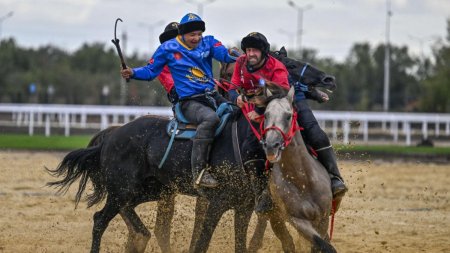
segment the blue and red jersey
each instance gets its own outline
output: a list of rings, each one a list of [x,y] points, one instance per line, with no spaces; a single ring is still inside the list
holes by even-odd
[[[142,80],[151,80],[157,77],[162,71],[166,64],[170,70],[176,91],[180,99],[186,98],[195,95],[205,93],[206,90],[213,90],[215,85],[212,70],[212,58],[222,62],[234,62],[235,58],[229,55],[227,48],[224,47],[221,42],[217,40],[212,36],[204,36],[196,48],[190,48],[182,41],[182,37],[179,35],[175,38],[167,41],[160,45],[147,65],[142,67],[133,68],[133,79]]]

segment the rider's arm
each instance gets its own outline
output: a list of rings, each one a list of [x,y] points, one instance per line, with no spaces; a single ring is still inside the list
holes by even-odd
[[[213,37],[214,36],[205,36],[204,40],[205,39],[207,39],[212,49],[213,57],[215,59],[218,61],[222,62],[231,63],[236,61],[237,57],[230,54],[228,50],[225,46],[223,46],[221,42]]]
[[[152,58],[146,66],[141,67],[133,68],[133,74],[132,78],[138,80],[146,80],[150,81],[157,77],[161,72],[163,68],[167,63],[167,60],[165,56],[166,53],[164,49],[160,46],[156,51],[153,56]]]

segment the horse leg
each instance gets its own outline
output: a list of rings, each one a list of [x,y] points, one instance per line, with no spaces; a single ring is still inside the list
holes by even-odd
[[[281,242],[282,243],[282,247],[284,252],[295,252],[295,246],[292,238],[286,226],[285,221],[275,212],[273,212],[269,214],[270,223],[274,233]]]
[[[258,215],[257,218],[257,224],[253,235],[250,241],[249,245],[248,252],[257,252],[262,246],[263,238],[267,225],[268,220],[266,217]]]
[[[213,233],[219,221],[223,214],[229,207],[225,206],[217,201],[209,203],[206,209],[204,216],[204,220],[199,237],[192,252],[199,253],[203,253],[207,252]]]
[[[126,245],[125,252],[130,253],[144,253],[145,249],[150,238],[150,233],[145,226],[142,221],[136,213],[133,207],[125,207],[120,210],[120,214],[126,224],[129,231],[128,239]]]
[[[254,203],[252,198],[247,205],[235,209],[234,217],[235,237],[235,252],[246,252],[246,245],[247,233],[248,227],[253,210]]]
[[[319,223],[319,224],[317,227],[317,231],[320,235],[322,239],[329,243],[330,241],[330,239],[328,233],[329,219],[328,217],[324,217]],[[311,252],[313,253],[317,252],[321,252],[321,249],[314,244],[312,244],[311,247]]]
[[[309,220],[299,219],[300,218],[291,217],[290,220],[291,223],[298,232],[304,236],[307,240],[311,242],[312,251],[318,252],[329,253],[336,253],[336,249],[328,242],[326,240],[322,239],[321,235],[316,231]]]
[[[209,204],[209,202],[206,198],[202,197],[197,197],[196,202],[195,212],[195,216],[194,227],[191,240],[189,252],[193,252],[195,246],[199,239],[202,227],[203,227],[205,216],[206,211]]]
[[[163,194],[162,199],[158,201],[158,205],[157,212],[155,228],[154,233],[157,240],[159,246],[162,252],[171,252],[170,241],[171,223],[173,218],[174,212],[175,198],[175,194]]]
[[[102,210],[95,213],[93,218],[94,222],[92,234],[92,238],[91,253],[98,253],[100,250],[101,238],[109,223],[119,212],[119,206],[115,203],[111,201],[112,197],[108,196],[106,203]]]

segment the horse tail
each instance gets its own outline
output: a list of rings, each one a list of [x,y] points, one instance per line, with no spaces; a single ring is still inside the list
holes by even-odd
[[[57,168],[53,170],[46,168],[47,171],[52,175],[56,177],[64,176],[62,180],[47,183],[47,186],[52,186],[58,188],[58,193],[65,194],[71,185],[80,178],[79,186],[75,200],[77,206],[86,187],[88,180],[91,180],[93,187],[93,193],[87,195],[88,207],[90,207],[106,198],[106,187],[104,183],[105,179],[100,169],[100,160],[101,150],[104,142],[108,137],[118,126],[112,126],[96,134],[90,141],[87,148],[79,149],[71,152],[67,154]]]

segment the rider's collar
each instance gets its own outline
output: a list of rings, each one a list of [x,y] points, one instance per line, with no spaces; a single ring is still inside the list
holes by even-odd
[[[268,59],[268,56],[265,56],[262,64],[258,67],[254,68],[248,64],[248,62],[247,60],[246,67],[248,72],[252,73],[257,71],[264,67]]]
[[[181,45],[185,48],[189,50],[190,50],[194,49],[185,44],[184,40],[183,35],[177,35],[176,39],[180,44]]]

